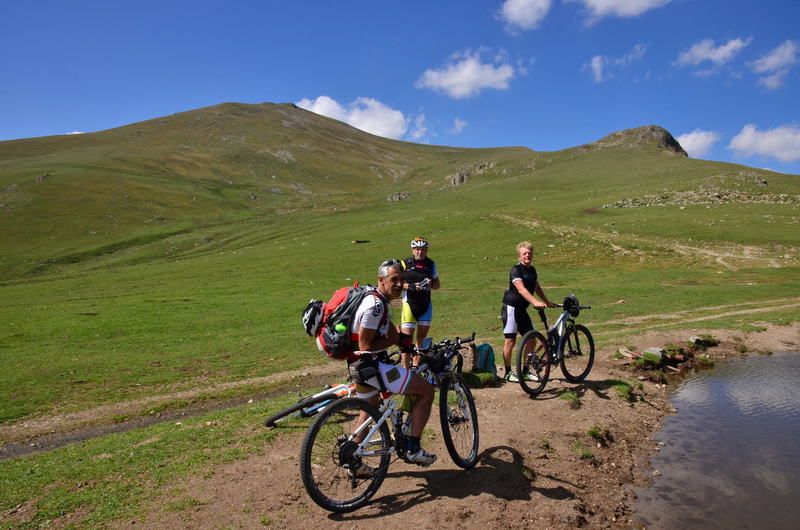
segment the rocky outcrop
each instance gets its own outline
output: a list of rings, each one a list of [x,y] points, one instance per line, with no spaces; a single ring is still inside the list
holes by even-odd
[[[653,125],[624,130],[612,133],[593,143],[586,146],[587,148],[596,147],[605,148],[619,146],[619,147],[640,148],[644,146],[650,146],[654,147],[658,150],[677,155],[688,157],[687,153],[676,139],[665,129],[661,127]]]
[[[634,208],[652,206],[678,206],[683,207],[691,205],[727,204],[731,203],[748,204],[800,204],[800,195],[756,193],[744,191],[719,188],[714,186],[701,186],[698,190],[672,191],[627,198],[602,206],[602,208]]]
[[[447,186],[452,187],[460,185],[465,183],[473,176],[484,173],[494,166],[494,162],[483,162],[473,166],[460,168],[455,174],[444,177],[447,182]]]

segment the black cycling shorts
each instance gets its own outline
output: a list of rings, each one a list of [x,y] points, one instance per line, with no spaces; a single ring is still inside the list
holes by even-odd
[[[505,338],[515,338],[517,333],[523,335],[534,328],[526,309],[504,304],[501,310],[501,317],[503,324],[503,332]]]

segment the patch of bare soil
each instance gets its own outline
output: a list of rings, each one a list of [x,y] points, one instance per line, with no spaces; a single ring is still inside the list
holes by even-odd
[[[635,496],[631,488],[646,485],[651,473],[645,457],[658,449],[652,438],[665,416],[671,413],[666,386],[652,382],[634,370],[629,360],[615,361],[607,359],[613,347],[597,353],[596,363],[586,382],[576,386],[555,378],[537,399],[529,399],[516,384],[474,390],[479,415],[481,456],[477,467],[465,472],[452,463],[442,441],[435,412],[429,423],[435,438],[426,447],[440,456],[431,468],[421,468],[395,461],[383,485],[368,505],[352,514],[333,515],[315,505],[305,493],[299,476],[298,461],[302,433],[288,432],[261,454],[242,461],[220,465],[168,487],[142,518],[115,522],[117,528],[219,528],[329,528],[332,523],[354,528],[446,528],[469,526],[524,528],[617,528],[634,526],[630,505]],[[752,350],[797,350],[800,345],[800,325],[772,327],[766,332],[749,334],[742,340]],[[651,332],[626,342],[641,348],[681,343],[705,330]],[[716,330],[711,333],[723,342],[707,352],[712,357],[737,356],[741,333],[723,333]],[[632,405],[618,396],[612,380],[642,382]],[[560,397],[568,389],[578,394],[581,404],[576,408]],[[588,435],[587,431],[599,426],[599,438]]]

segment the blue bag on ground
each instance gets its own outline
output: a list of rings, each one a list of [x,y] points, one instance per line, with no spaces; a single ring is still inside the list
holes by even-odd
[[[497,371],[495,363],[495,358],[494,351],[491,345],[487,343],[482,343],[477,348],[475,367],[477,371],[488,372],[497,375]]]

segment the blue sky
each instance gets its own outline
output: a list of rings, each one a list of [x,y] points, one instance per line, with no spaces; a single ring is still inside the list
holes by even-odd
[[[547,152],[594,141],[612,131],[651,124],[663,126],[676,136],[693,157],[733,162],[800,175],[800,0],[574,0],[236,1],[182,0],[24,1],[0,0],[0,140],[101,130],[223,102],[292,102],[379,135],[415,142],[468,147],[523,146]]]

